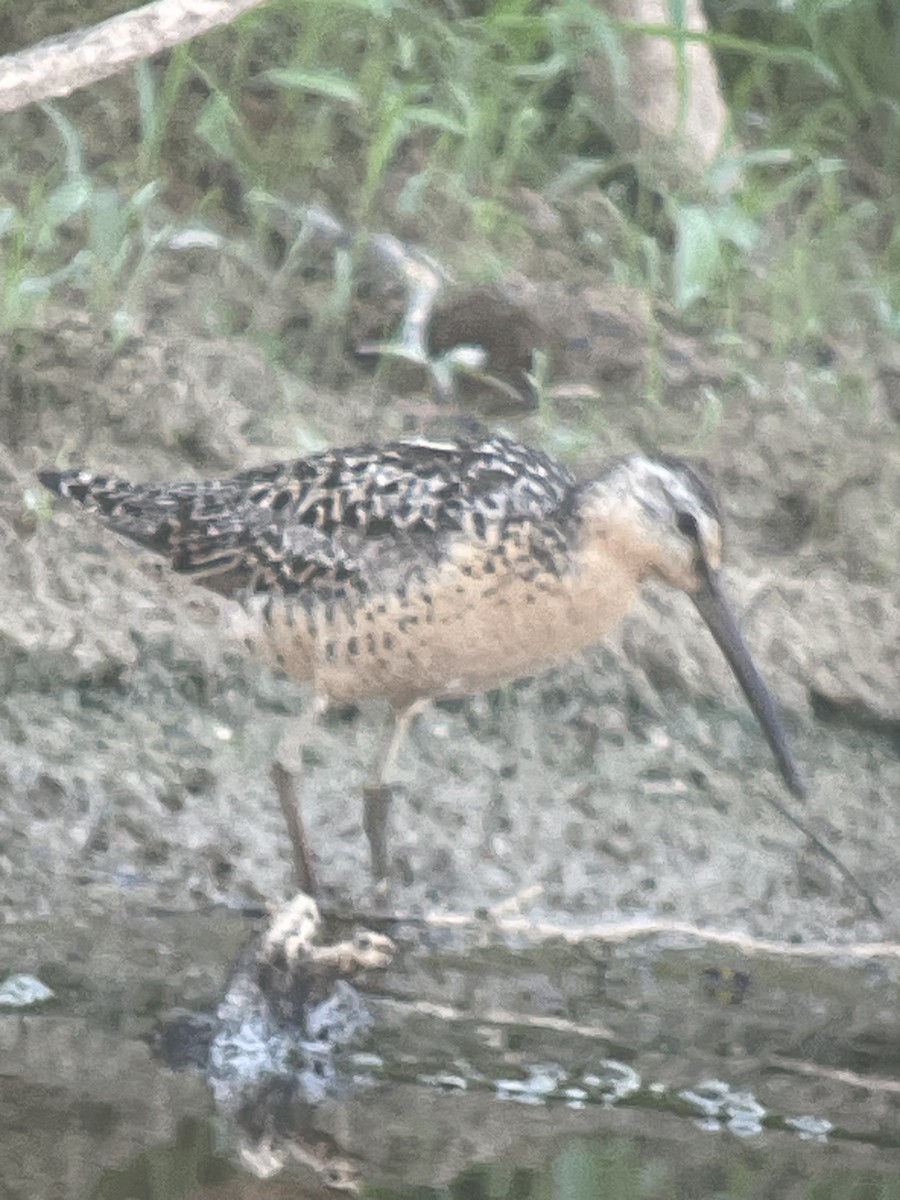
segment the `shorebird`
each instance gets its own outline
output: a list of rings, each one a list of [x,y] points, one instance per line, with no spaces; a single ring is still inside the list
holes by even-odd
[[[722,515],[715,493],[699,472],[680,459],[629,454],[584,483],[553,457],[502,435],[443,441],[415,439],[326,451],[208,482],[138,483],[81,470],[43,470],[38,477],[49,490],[80,503],[122,535],[168,558],[173,569],[240,603],[246,643],[272,665],[311,685],[326,702],[349,705],[374,696],[386,699],[395,711],[395,727],[377,776],[380,786],[368,789],[365,819],[375,881],[387,879],[388,776],[403,733],[422,704],[432,699],[473,694],[546,668],[601,639],[634,603],[645,580],[659,578],[689,595],[725,656],[765,735],[786,785],[796,797],[806,793],[779,715],[727,603],[720,579],[723,546]]]

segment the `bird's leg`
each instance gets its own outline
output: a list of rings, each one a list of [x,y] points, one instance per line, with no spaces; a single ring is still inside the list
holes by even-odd
[[[306,736],[326,705],[317,697],[304,714],[299,728],[289,740],[281,738],[270,772],[291,844],[295,878],[299,890],[313,897],[318,897],[318,883],[310,844],[302,817],[296,785],[296,778],[302,774],[302,746]]]
[[[364,803],[363,826],[370,846],[371,868],[376,888],[384,889],[390,873],[388,858],[388,827],[392,790],[390,780],[400,750],[413,720],[427,705],[427,700],[417,700],[401,710],[395,712],[391,735],[377,765],[373,780],[365,786],[363,792]]]
[[[318,884],[308,837],[302,820],[295,782],[295,774],[287,769],[279,758],[273,762],[270,773],[291,843],[295,876],[298,890],[314,898],[318,896]]]

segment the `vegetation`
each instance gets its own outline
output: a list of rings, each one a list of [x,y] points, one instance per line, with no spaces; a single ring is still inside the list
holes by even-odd
[[[47,297],[64,289],[125,330],[135,293],[178,234],[213,237],[210,244],[259,270],[273,266],[272,213],[317,200],[359,229],[407,229],[440,250],[452,247],[452,266],[465,277],[490,278],[514,260],[523,235],[517,190],[533,188],[560,211],[578,205],[578,255],[601,276],[628,280],[711,330],[738,332],[747,309],[768,313],[782,348],[840,337],[862,305],[890,335],[900,328],[898,193],[900,90],[895,64],[900,22],[894,7],[875,0],[741,0],[706,4],[714,32],[703,36],[719,59],[739,139],[703,179],[679,186],[658,167],[618,151],[609,133],[609,107],[590,85],[585,46],[619,87],[627,69],[626,38],[634,32],[588,0],[536,5],[529,0],[456,6],[388,0],[279,0],[109,86],[1,123],[0,222],[3,280],[2,323],[7,329],[31,318]],[[652,32],[684,46],[678,3],[671,3],[672,23]],[[110,91],[123,105],[115,131],[108,110]],[[290,246],[279,245],[274,266],[290,258]]]

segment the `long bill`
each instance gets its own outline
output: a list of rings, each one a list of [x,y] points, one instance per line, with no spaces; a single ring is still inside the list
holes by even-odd
[[[784,780],[791,793],[800,798],[806,797],[806,786],[790,750],[786,733],[774,701],[755,665],[726,600],[717,575],[712,570],[707,570],[705,583],[691,598],[726,658],[730,667],[761,727],[772,750]]]

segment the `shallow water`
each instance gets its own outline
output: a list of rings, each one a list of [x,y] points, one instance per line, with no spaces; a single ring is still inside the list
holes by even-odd
[[[0,1197],[122,1200],[343,1195],[351,1177],[363,1194],[381,1197],[550,1198],[749,1197],[900,1198],[900,950],[894,945],[829,949],[757,943],[670,927],[585,929],[450,919],[383,923],[399,949],[391,968],[366,977],[362,989],[374,1023],[362,1043],[346,1051],[336,1092],[316,1106],[286,1100],[273,1079],[241,1113],[217,1111],[203,1072],[167,1067],[152,1033],[173,1009],[212,1014],[221,996],[226,969],[255,925],[238,913],[154,914],[120,905],[111,917],[6,926],[1,939],[5,967],[33,973],[56,993],[51,1001],[0,1015]]]

